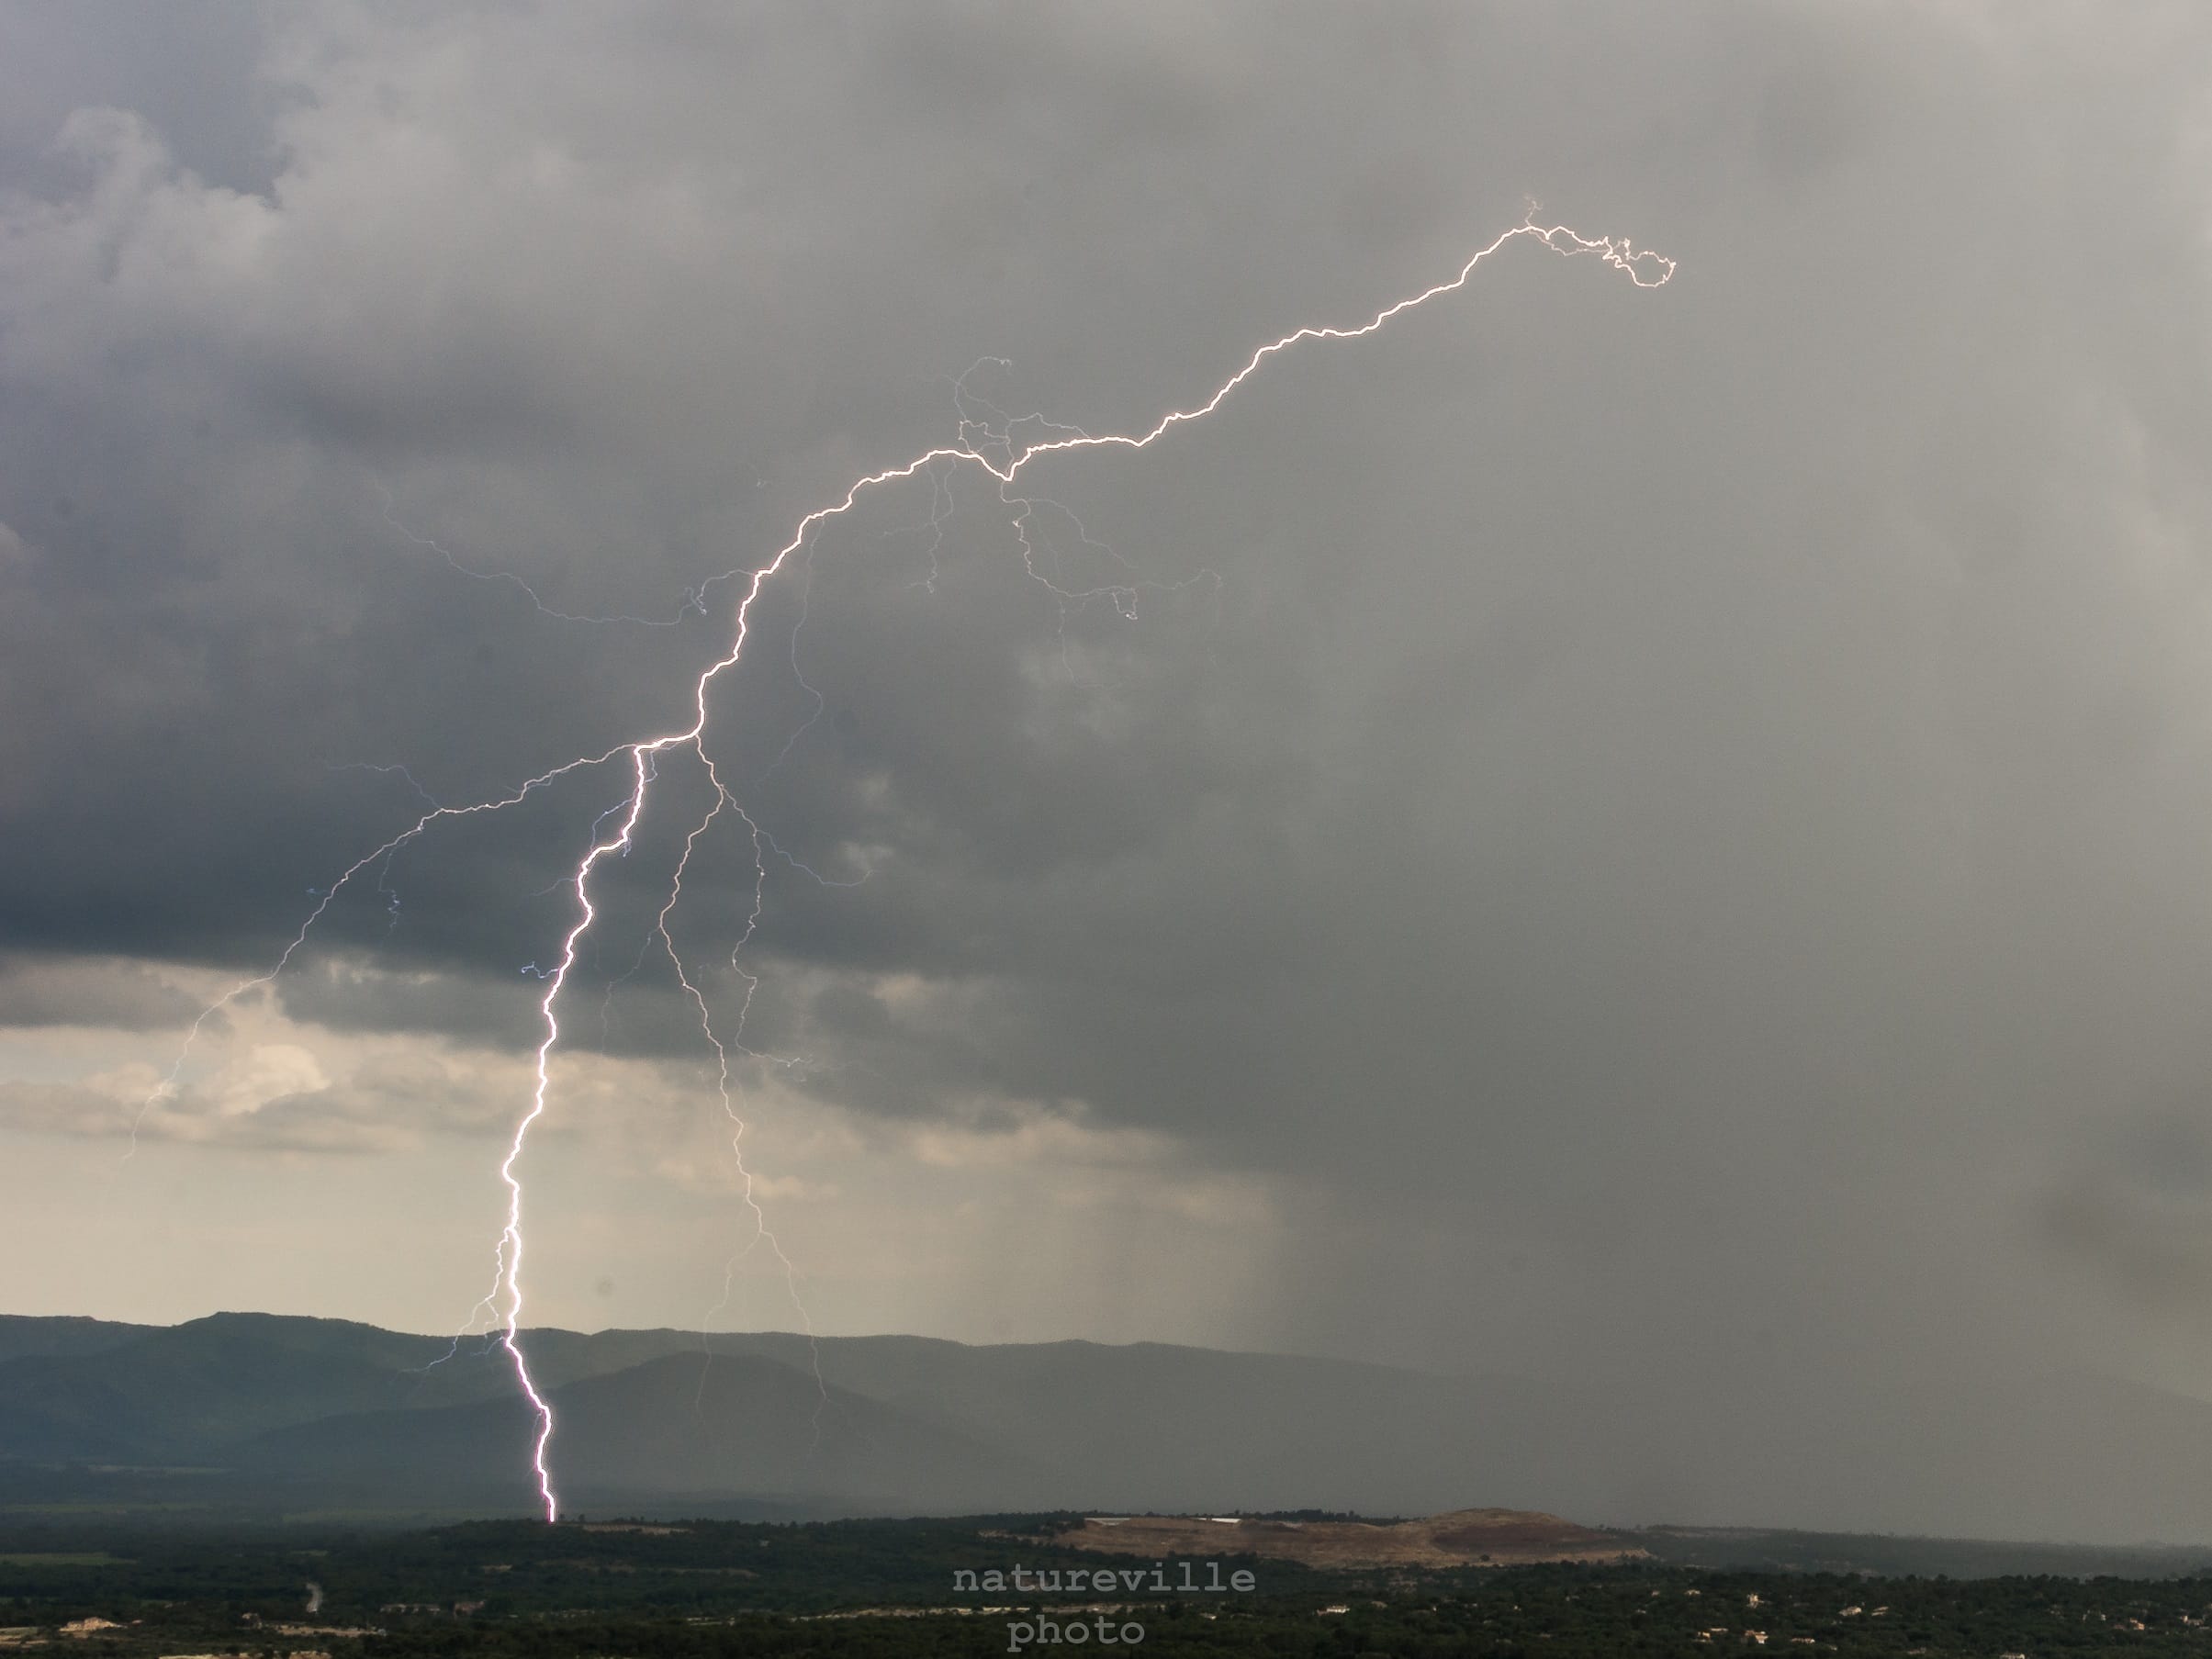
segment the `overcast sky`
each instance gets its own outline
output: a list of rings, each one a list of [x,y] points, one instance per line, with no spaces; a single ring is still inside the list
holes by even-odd
[[[421,817],[689,719],[693,680],[728,645],[739,581],[857,477],[1012,416],[1122,431],[1207,397],[1259,344],[1303,323],[1353,323],[1443,277],[1527,211],[1679,260],[1664,288],[1521,241],[1381,335],[1298,348],[1152,450],[1037,463],[1028,538],[973,465],[880,490],[816,536],[762,594],[744,662],[715,684],[709,749],[764,835],[740,1100],[757,1188],[821,1330],[1196,1341],[1544,1374],[1608,1371],[1691,1399],[1725,1375],[1807,1411],[1912,1378],[1967,1395],[2027,1355],[2212,1397],[2212,19],[2196,5],[1164,5],[9,6],[0,16],[0,1306],[159,1321],[246,1306],[451,1328],[489,1283],[503,1138],[528,1100],[537,999],[576,908],[561,883],[628,782],[620,766],[579,771],[511,812],[439,824],[342,891],[281,978],[212,1019],[126,1160],[127,1134],[202,1006],[274,963],[337,874]],[[781,1272],[752,1239],[698,1022],[651,930],[704,786],[672,758],[629,856],[603,864],[530,1180],[529,1317],[574,1326],[797,1323]],[[727,814],[700,841],[670,934],[727,1030],[745,998],[753,847]]]

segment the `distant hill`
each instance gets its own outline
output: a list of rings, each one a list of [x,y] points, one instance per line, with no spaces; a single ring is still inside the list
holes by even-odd
[[[571,1382],[549,1393],[559,1426],[561,1486],[594,1509],[699,1509],[736,1496],[805,1508],[859,1512],[911,1509],[920,1496],[953,1513],[983,1509],[1016,1492],[1037,1498],[1047,1483],[1020,1459],[975,1439],[846,1390],[818,1386],[810,1373],[742,1355],[708,1357],[694,1350]],[[501,1397],[457,1407],[338,1416],[263,1435],[230,1450],[239,1467],[284,1475],[309,1471],[354,1491],[376,1490],[397,1501],[443,1492],[478,1501],[511,1500],[529,1467],[534,1417],[510,1391]]]
[[[122,1345],[155,1328],[108,1322],[80,1317],[38,1317],[0,1315],[0,1364],[22,1357],[68,1355],[96,1352]]]
[[[1837,1530],[2128,1542],[2212,1539],[2212,1407],[2129,1384],[2078,1375],[2020,1376],[1938,1421],[1923,1397],[1864,1398],[1848,1419],[1797,1412],[1751,1380],[1685,1415],[1620,1390],[1156,1344],[966,1345],[924,1338],[545,1330],[520,1338],[559,1418],[552,1462],[568,1511],[772,1518],[1000,1512],[1436,1515],[1479,1502],[1610,1523],[1768,1524],[1817,1511]],[[0,1508],[56,1506],[422,1517],[529,1513],[531,1421],[497,1340],[419,1336],[341,1321],[226,1313],[166,1328],[75,1319],[0,1319]],[[1807,1535],[1702,1533],[1654,1543],[1667,1556],[1786,1550],[1836,1559]],[[1931,1471],[1914,1450],[1939,1437],[1946,1466]]]
[[[1517,1502],[1588,1490],[1574,1471],[1600,1464],[1582,1413],[1546,1391],[1510,1379],[1446,1378],[1338,1361],[1085,1342],[977,1347],[913,1337],[807,1340],[792,1334],[527,1330],[521,1340],[561,1422],[554,1456],[563,1495],[576,1508],[827,1515],[1062,1508],[1290,1508],[1316,1501],[1381,1513],[1443,1509],[1473,1489]],[[420,1337],[338,1321],[227,1313],[168,1328],[62,1321],[17,1321],[14,1356],[0,1358],[0,1459],[45,1471],[37,1489],[51,1500],[66,1468],[126,1464],[138,1484],[151,1468],[196,1469],[219,1503],[278,1493],[283,1508],[365,1507],[414,1514],[527,1510],[529,1418],[496,1340]]]
[[[143,1463],[222,1462],[223,1449],[281,1424],[306,1421],[399,1401],[407,1386],[401,1366],[425,1345],[425,1339],[399,1337],[366,1326],[226,1315],[177,1327],[144,1328],[112,1346],[24,1356],[0,1365],[0,1453],[18,1458]]]

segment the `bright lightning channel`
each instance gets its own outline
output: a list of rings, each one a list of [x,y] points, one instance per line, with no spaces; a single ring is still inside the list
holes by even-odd
[[[656,926],[719,1060],[718,1091],[734,1128],[733,1149],[759,1240],[770,1243],[797,1302],[796,1272],[766,1225],[741,1149],[744,1125],[732,1098],[729,1048],[742,1045],[717,1034],[706,1000],[686,971],[668,930],[693,848],[725,806],[748,827],[761,879],[762,833],[726,787],[705,746],[709,689],[746,653],[755,601],[820,526],[850,511],[864,494],[885,485],[926,475],[933,485],[933,526],[942,488],[938,466],[975,465],[993,478],[1002,502],[1016,511],[1016,527],[1029,574],[1052,587],[1036,567],[1027,525],[1039,502],[1005,492],[1039,456],[1100,448],[1144,450],[1178,426],[1208,417],[1270,359],[1304,341],[1353,340],[1375,333],[1407,311],[1465,287],[1478,266],[1510,242],[1527,238],[1563,256],[1593,255],[1642,288],[1663,286],[1675,275],[1676,262],[1613,237],[1585,238],[1564,225],[1540,226],[1532,215],[1470,255],[1455,275],[1387,306],[1356,327],[1303,326],[1261,346],[1201,404],[1167,412],[1142,432],[1095,434],[1038,420],[1033,424],[1051,435],[1023,443],[1013,436],[1014,420],[994,426],[970,414],[979,401],[960,400],[960,440],[855,480],[839,499],[807,515],[767,564],[716,579],[747,579],[735,613],[733,643],[695,679],[691,724],[561,764],[497,798],[465,806],[433,806],[410,827],[347,867],[316,903],[270,970],[234,986],[196,1017],[169,1073],[140,1109],[130,1144],[153,1104],[174,1093],[191,1048],[209,1017],[247,992],[275,981],[341,891],[359,874],[444,819],[488,813],[513,806],[562,777],[626,757],[633,776],[629,793],[598,822],[621,813],[619,828],[594,838],[569,879],[578,910],[554,968],[543,973],[542,1038],[535,1051],[533,1089],[498,1169],[509,1200],[495,1257],[494,1302],[500,1320],[500,1339],[536,1420],[532,1462],[545,1519],[553,1522],[560,1511],[547,1457],[556,1426],[552,1407],[533,1377],[518,1337],[523,1310],[524,1187],[517,1171],[532,1128],[548,1109],[551,1057],[562,1035],[555,1008],[597,914],[590,892],[592,873],[609,855],[627,853],[646,809],[658,756],[686,747],[697,755],[715,792],[714,804],[687,838]],[[757,880],[754,905],[730,962],[747,981],[746,1006],[758,981],[735,961],[760,916],[761,883]],[[502,577],[466,567],[436,547],[462,573],[481,581]],[[1105,588],[1126,610],[1128,588]],[[1053,588],[1064,600],[1096,597]],[[699,604],[710,582],[687,598]]]

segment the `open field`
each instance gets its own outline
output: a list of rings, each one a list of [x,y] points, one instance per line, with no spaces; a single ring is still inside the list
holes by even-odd
[[[31,1551],[28,1552],[0,1553],[0,1569],[14,1567],[87,1566],[117,1564],[121,1559],[105,1552]]]
[[[1645,1558],[1646,1553],[1619,1534],[1601,1532],[1538,1512],[1480,1508],[1398,1522],[1192,1517],[1094,1517],[1056,1541],[1078,1549],[1145,1557],[1247,1555],[1327,1569],[1413,1566],[1432,1568],[1566,1563],[1613,1564]]]

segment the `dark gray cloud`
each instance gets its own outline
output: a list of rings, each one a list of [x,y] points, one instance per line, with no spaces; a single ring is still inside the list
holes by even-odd
[[[24,956],[0,958],[0,1027],[28,1027],[75,1025],[138,1030],[173,1030],[195,1017],[204,1004],[189,989],[170,982],[143,962]]]
[[[1132,617],[1030,580],[1007,511],[973,470],[884,492],[825,529],[762,600],[747,659],[715,689],[713,753],[768,838],[747,1020],[743,1075],[891,1133],[1043,1109],[1090,1133],[1162,1136],[1185,1171],[1284,1183],[1327,1216],[1258,1294],[1268,1340],[1471,1362],[1501,1342],[1564,1370],[1645,1360],[1685,1400],[1746,1341],[1823,1401],[1864,1381],[1831,1339],[1867,1323],[1912,1355],[2132,1340],[2162,1381],[2205,1334],[2185,1299],[2121,1305],[2049,1246],[2156,1256],[2089,1129],[2150,1096],[2196,1124],[2208,1059],[2198,996],[2212,961],[2212,624],[2206,603],[2205,26],[2188,8],[1292,7],[957,6],[219,12],[175,49],[38,7],[0,79],[0,816],[7,1021],[144,1027],[176,1012],[129,963],[265,969],[333,875],[416,818],[684,718],[692,677],[724,646],[734,584],[807,510],[956,431],[953,376],[998,408],[1107,430],[1204,396],[1255,343],[1303,320],[1348,321],[1448,272],[1534,198],[1585,232],[1625,232],[1682,262],[1663,291],[1523,246],[1379,338],[1289,354],[1172,443],[1035,467],[1039,570],[1071,590],[1146,577]],[[618,766],[573,777],[511,813],[447,824],[364,871],[278,988],[293,1021],[410,1056],[524,1048],[571,904],[557,884],[624,785]],[[675,855],[712,797],[673,760],[634,850],[607,864],[568,1025],[581,1045],[685,1071],[702,1047],[653,929]],[[725,1023],[749,992],[726,958],[755,905],[749,835],[726,814],[703,841],[670,931]],[[333,1082],[295,1115],[481,1128],[478,1097]]]

